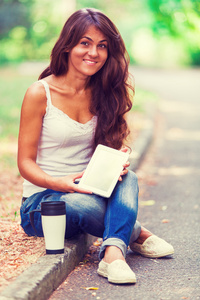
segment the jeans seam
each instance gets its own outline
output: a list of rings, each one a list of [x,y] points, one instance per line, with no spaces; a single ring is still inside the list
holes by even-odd
[[[108,237],[108,234],[110,230],[110,221],[109,223],[110,217],[110,213],[111,213],[109,208],[108,213],[106,217],[107,227],[105,225],[105,239],[109,238]],[[108,207],[110,204],[108,201],[107,210],[108,208]]]

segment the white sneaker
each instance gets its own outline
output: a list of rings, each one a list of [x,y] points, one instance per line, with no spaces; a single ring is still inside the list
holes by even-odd
[[[139,244],[134,242],[130,244],[130,249],[135,252],[140,254],[146,257],[153,258],[158,258],[170,255],[174,253],[174,249],[172,245],[168,243],[164,240],[160,238],[155,235],[152,235],[145,240],[143,244]]]
[[[108,278],[108,281],[112,283],[116,283],[120,284],[127,283],[136,283],[136,278],[135,274],[128,265],[125,261],[118,259],[109,264],[105,262],[102,259],[101,261],[98,268],[97,273],[102,276]]]

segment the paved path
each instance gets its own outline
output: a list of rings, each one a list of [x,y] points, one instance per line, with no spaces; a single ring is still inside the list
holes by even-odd
[[[157,117],[155,138],[141,166],[137,172],[140,184],[140,199],[139,218],[142,224],[161,237],[172,243],[175,249],[175,253],[172,257],[161,259],[149,259],[136,255],[129,251],[127,257],[127,261],[136,274],[138,282],[134,285],[116,285],[108,284],[106,279],[99,277],[96,273],[98,262],[97,252],[87,257],[88,262],[81,265],[75,270],[52,296],[50,300],[67,299],[75,300],[79,299],[122,300],[169,300],[188,299],[193,300],[200,299],[200,205],[199,200],[200,188],[200,70],[164,70],[166,71],[135,68],[136,85],[158,93],[161,98]],[[98,287],[98,290],[87,290],[83,287]]]

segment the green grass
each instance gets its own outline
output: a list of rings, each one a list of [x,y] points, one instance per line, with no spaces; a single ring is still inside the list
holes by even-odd
[[[158,101],[158,96],[151,92],[137,88],[135,94],[133,101],[133,105],[132,109],[133,111],[137,111],[143,113],[147,112],[146,111],[146,105],[150,105]]]
[[[0,132],[1,140],[9,139],[13,138],[17,138],[19,127],[20,114],[21,106],[23,99],[25,93],[28,87],[32,83],[36,80],[36,76],[31,76],[21,75],[18,71],[16,67],[8,67],[6,68],[1,68],[0,71]]]

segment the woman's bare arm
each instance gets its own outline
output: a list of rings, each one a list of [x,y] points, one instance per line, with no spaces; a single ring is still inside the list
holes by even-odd
[[[38,186],[51,189],[58,191],[68,192],[72,192],[76,191],[84,193],[89,193],[91,192],[80,189],[78,185],[74,183],[76,179],[82,177],[82,173],[80,173],[63,177],[53,177],[44,172],[36,163],[37,154],[37,150],[40,137],[43,119],[46,111],[46,94],[43,86],[39,83],[34,83],[27,91],[24,98],[21,111],[20,127],[19,131],[18,146],[18,167],[21,174],[25,179]]]

